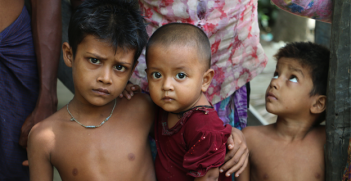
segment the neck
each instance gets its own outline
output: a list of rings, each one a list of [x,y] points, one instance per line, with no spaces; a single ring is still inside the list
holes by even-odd
[[[115,100],[113,100],[105,105],[101,106],[97,106],[93,105],[86,101],[84,102],[81,101],[75,97],[74,97],[69,104],[68,107],[69,110],[75,119],[76,119],[83,124],[90,125],[94,125],[99,124],[111,114],[112,108],[113,110]]]
[[[303,120],[303,118],[296,119],[292,118],[287,118],[279,116],[278,115],[277,121],[273,126],[278,136],[290,142],[303,140],[309,132],[313,126],[314,121],[316,117],[310,116],[305,116]]]

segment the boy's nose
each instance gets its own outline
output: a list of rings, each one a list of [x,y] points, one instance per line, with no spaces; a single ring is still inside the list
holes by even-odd
[[[172,82],[172,78],[166,78],[163,83],[163,85],[162,89],[165,91],[170,91],[174,90],[174,88]]]
[[[112,82],[111,75],[112,71],[110,69],[106,68],[107,69],[103,69],[100,74],[100,75],[97,80],[102,83],[107,84],[111,84]]]
[[[275,79],[273,77],[270,83],[270,87],[275,89],[279,89],[280,87],[279,83],[279,79]]]

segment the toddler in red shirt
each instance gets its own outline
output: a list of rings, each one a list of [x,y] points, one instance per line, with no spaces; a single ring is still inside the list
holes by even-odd
[[[159,106],[154,127],[156,144],[158,153],[156,157],[155,164],[156,176],[159,181],[168,180],[182,181],[191,180],[231,180],[220,173],[218,167],[224,163],[226,148],[225,144],[232,129],[230,125],[223,126],[223,122],[219,118],[216,112],[204,94],[209,86],[214,75],[214,70],[210,69],[211,57],[211,50],[210,43],[205,33],[199,28],[190,24],[178,23],[172,23],[163,26],[154,32],[150,38],[146,48],[147,75],[148,79],[150,95],[155,104]]]

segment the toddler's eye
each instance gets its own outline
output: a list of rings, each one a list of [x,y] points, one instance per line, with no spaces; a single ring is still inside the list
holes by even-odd
[[[186,76],[186,74],[184,73],[178,73],[176,76],[177,79],[184,79]]]
[[[94,64],[99,64],[100,62],[101,61],[95,58],[89,58],[89,61]]]
[[[152,72],[152,75],[154,79],[158,79],[161,78],[162,75],[158,72],[154,72],[153,74]]]
[[[117,70],[121,72],[124,72],[126,68],[124,66],[120,65],[116,65],[115,68]]]
[[[277,79],[279,77],[278,74],[279,73],[275,73],[274,72],[273,79]]]
[[[293,76],[289,79],[289,81],[297,83],[295,82],[298,82],[297,77]]]

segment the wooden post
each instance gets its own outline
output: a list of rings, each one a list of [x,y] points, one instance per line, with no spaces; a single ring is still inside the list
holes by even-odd
[[[330,59],[329,75],[327,97],[328,97],[327,104],[327,113],[326,126],[327,140],[325,157],[326,155],[326,181],[342,181],[342,176],[347,160],[347,150],[350,138],[351,112],[351,24],[351,0],[334,0],[332,31],[330,43],[331,56]]]

